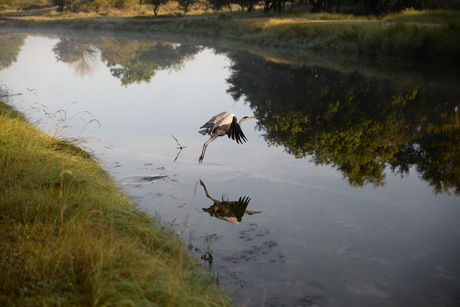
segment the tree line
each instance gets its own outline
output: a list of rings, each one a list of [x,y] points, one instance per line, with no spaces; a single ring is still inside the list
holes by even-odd
[[[18,0],[0,0],[0,7],[16,7],[24,9],[41,7],[49,4],[57,6],[60,12],[67,11],[76,12],[87,11],[85,12],[107,10],[112,8],[121,9],[128,9],[141,4],[151,5],[155,15],[159,14],[160,7],[170,3],[176,3],[178,7],[185,15],[192,7],[199,6],[206,11],[210,9],[216,11],[227,10],[231,10],[235,7],[239,7],[241,11],[251,12],[256,8],[266,12],[284,12],[289,11],[295,8],[309,12],[320,12],[343,13],[359,15],[364,14],[370,14],[377,15],[392,12],[396,12],[410,8],[417,9],[447,9],[460,10],[460,0],[30,0],[26,1]]]
[[[460,0],[51,0],[53,4],[58,6],[58,10],[62,11],[66,10],[75,12],[97,10],[112,8],[124,9],[137,4],[150,4],[153,8],[154,14],[158,15],[161,6],[165,5],[172,2],[176,2],[179,7],[186,15],[190,8],[196,5],[201,5],[206,10],[211,9],[218,11],[225,9],[232,10],[233,6],[240,7],[242,11],[252,12],[256,7],[261,9],[265,12],[279,12],[288,11],[295,7],[300,7],[311,12],[338,12],[352,14],[382,14],[390,12],[395,12],[410,8],[419,9],[460,9]],[[15,1],[13,0],[0,0],[0,4],[3,1]]]

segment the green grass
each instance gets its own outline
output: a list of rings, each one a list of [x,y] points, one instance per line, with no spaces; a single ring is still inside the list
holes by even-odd
[[[197,263],[184,252],[183,244],[172,230],[138,210],[127,196],[123,194],[93,158],[71,143],[62,139],[58,140],[43,133],[24,120],[22,116],[4,103],[0,104],[0,306],[81,306],[104,305],[129,306],[229,306],[229,300]]]

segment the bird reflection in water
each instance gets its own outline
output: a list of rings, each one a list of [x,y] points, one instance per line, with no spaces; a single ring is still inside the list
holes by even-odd
[[[253,215],[253,214],[262,213],[262,211],[250,211],[246,210],[251,198],[247,197],[241,197],[236,201],[232,201],[224,200],[224,198],[220,201],[210,196],[204,183],[200,179],[200,184],[201,184],[205,192],[207,198],[211,199],[214,203],[211,207],[207,208],[202,208],[203,212],[208,212],[211,216],[215,217],[233,224],[237,224],[241,222],[244,214]]]

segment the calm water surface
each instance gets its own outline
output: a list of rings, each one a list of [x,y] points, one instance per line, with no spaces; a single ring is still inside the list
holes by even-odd
[[[124,38],[81,36],[46,36],[22,34],[0,35],[3,50],[0,61],[0,81],[13,92],[23,95],[11,96],[12,104],[22,109],[44,130],[52,134],[79,138],[102,158],[106,167],[142,209],[174,225],[199,260],[243,306],[458,306],[460,302],[460,153],[459,76],[444,74],[441,68],[426,72],[406,68],[393,71],[386,66],[323,66],[312,61],[303,65],[285,64],[240,51],[199,45]],[[223,111],[234,113],[238,117],[256,115],[258,119],[245,122],[242,127],[249,141],[242,146],[224,136],[209,145],[204,162],[198,163],[202,145],[208,138],[197,133],[200,126],[214,115]],[[216,201],[206,197],[205,188]]]

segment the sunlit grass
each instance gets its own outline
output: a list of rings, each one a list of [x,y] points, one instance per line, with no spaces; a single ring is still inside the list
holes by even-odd
[[[0,102],[0,271],[0,305],[19,306],[86,306],[99,305],[132,306],[226,306],[229,301],[214,284],[212,279],[185,253],[183,245],[172,230],[138,210],[127,196],[123,194],[93,158],[65,139],[58,140],[40,131],[25,121],[20,114]]]
[[[384,19],[385,20],[397,22],[405,22],[430,23],[444,25],[451,23],[460,24],[460,11],[446,10],[417,10],[409,9],[400,13],[387,15]]]

